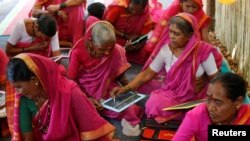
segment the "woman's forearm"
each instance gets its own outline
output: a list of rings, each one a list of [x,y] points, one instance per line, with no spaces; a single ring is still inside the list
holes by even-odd
[[[81,4],[85,3],[86,0],[68,0],[63,3],[65,3],[67,7],[76,6],[80,5]]]
[[[135,90],[144,84],[152,80],[157,74],[157,73],[152,70],[152,69],[148,67],[148,68],[137,75],[130,83],[125,86],[124,86],[126,90]]]

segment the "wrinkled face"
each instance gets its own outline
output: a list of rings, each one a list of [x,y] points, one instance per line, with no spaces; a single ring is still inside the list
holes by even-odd
[[[40,89],[41,91],[40,85],[38,85],[38,82],[33,79],[26,81],[17,81],[12,83],[12,84],[15,89],[17,93],[21,93],[24,97],[25,96],[30,99],[34,99],[35,97],[39,95]]]
[[[183,12],[189,13],[190,14],[194,14],[198,9],[198,4],[196,3],[192,0],[186,0],[188,1],[184,1],[182,4],[182,8]]]
[[[144,10],[144,8],[139,4],[133,4],[132,2],[130,3],[128,9],[129,7],[129,12],[133,15],[143,14]]]
[[[170,24],[169,29],[170,44],[168,44],[172,47],[177,48],[182,48],[186,46],[184,45],[186,45],[189,38],[179,29],[177,28],[176,24]]]
[[[212,122],[213,123],[217,124],[220,123],[222,124],[229,123],[234,119],[236,113],[237,105],[239,108],[239,104],[240,104],[237,100],[234,102],[230,99],[227,96],[227,92],[220,82],[216,82],[212,84],[209,84],[207,92],[207,101],[206,105]]]
[[[93,47],[94,46],[93,48],[95,53],[96,58],[97,57],[109,56],[112,52],[113,49],[115,45],[115,41],[110,41],[102,45],[97,43],[93,43]]]

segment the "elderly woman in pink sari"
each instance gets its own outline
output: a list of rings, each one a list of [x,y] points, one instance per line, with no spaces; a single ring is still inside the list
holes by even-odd
[[[184,141],[191,140],[191,138],[195,138],[196,141],[207,141],[209,133],[208,128],[209,125],[250,125],[250,104],[243,104],[243,100],[246,95],[246,89],[247,85],[243,78],[236,74],[230,73],[222,73],[212,80],[209,84],[207,92],[207,102],[199,105],[187,113],[181,125],[175,135],[172,141]]]
[[[83,29],[84,21],[83,16],[84,18],[83,10],[83,6],[86,2],[86,0],[36,0],[36,1],[33,8],[31,12],[31,16],[36,17],[40,14],[43,13],[48,13],[52,15],[56,18],[58,24],[59,30],[59,36],[60,44],[61,46],[65,46],[72,47],[72,45],[82,37],[83,33]]]
[[[51,16],[47,14],[40,14],[38,18],[36,19],[30,19],[32,18],[22,20],[17,23],[12,33],[11,34],[6,46],[6,52],[9,57],[11,57],[17,55],[17,54],[26,52],[33,53],[41,55],[48,57],[56,56],[60,55],[58,35],[57,31],[56,20]]]
[[[208,36],[208,30],[211,18],[205,14],[202,8],[203,8],[203,5],[202,0],[174,0],[174,1],[163,13],[158,23],[155,28],[153,33],[146,45],[145,47],[147,50],[147,52],[153,52],[154,49],[165,44],[167,42],[168,38],[168,25],[167,27],[170,18],[177,14],[181,12],[185,12],[194,15],[198,23],[198,28],[200,32],[201,36],[201,39],[207,42],[210,42]]]
[[[109,23],[104,21],[98,21],[94,23],[87,29],[85,37],[80,40],[75,46],[71,52],[70,57],[70,61],[68,71],[68,77],[78,82],[82,89],[87,95],[89,99],[96,107],[102,115],[113,119],[122,120],[123,130],[123,134],[130,136],[138,136],[140,132],[139,125],[140,119],[143,113],[140,107],[133,105],[121,113],[117,113],[110,110],[104,109],[100,103],[100,101],[110,98],[109,94],[113,87],[118,86],[118,80],[122,85],[126,85],[128,81],[126,80],[124,72],[131,66],[127,61],[125,54],[125,49],[119,45],[115,44],[116,40],[115,34],[113,26]]]
[[[9,122],[13,128],[12,140],[17,141],[21,140],[30,141],[34,140],[39,141],[52,140],[57,141],[61,140],[65,141],[96,140],[108,141],[112,140],[112,136],[115,128],[109,123],[101,117],[93,106],[88,100],[86,96],[75,82],[62,76],[58,69],[58,65],[49,59],[38,55],[25,53],[27,54],[20,54],[11,59],[8,65],[7,77],[16,91],[14,109],[14,113],[8,115],[8,118],[11,118],[14,123]]]
[[[111,4],[105,11],[103,19],[108,21],[114,26],[116,31],[117,43],[126,48],[127,54],[126,54],[129,62],[139,63],[140,64],[144,64],[147,59],[148,54],[145,54],[144,48],[145,42],[138,44],[134,45],[130,44],[133,40],[139,37],[148,33],[153,27],[153,23],[152,21],[149,13],[148,0],[121,0],[119,1],[124,3]]]
[[[208,44],[200,40],[197,25],[196,19],[192,15],[185,13],[181,13],[171,18],[169,26],[169,30],[170,42],[159,49],[159,51],[154,59],[146,69],[140,73],[128,84],[124,87],[118,87],[113,90],[112,95],[115,95],[123,93],[127,90],[134,90],[153,79],[161,70],[163,66],[167,73],[164,81],[161,87],[152,91],[149,99],[146,104],[146,113],[148,118],[154,118],[157,122],[161,123],[171,119],[176,119],[180,118],[183,112],[171,111],[164,111],[161,109],[168,107],[197,99],[205,98],[206,94],[207,84],[209,80],[214,77],[220,68],[222,60],[222,56],[215,48]]]

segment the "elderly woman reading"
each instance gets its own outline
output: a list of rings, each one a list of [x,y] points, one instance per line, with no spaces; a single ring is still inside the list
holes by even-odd
[[[140,73],[128,84],[124,87],[118,87],[113,90],[112,95],[122,94],[128,90],[134,90],[153,79],[160,71],[163,67],[167,72],[166,77],[161,87],[152,91],[149,99],[146,104],[146,113],[148,118],[154,118],[157,122],[161,123],[171,119],[180,119],[183,113],[179,111],[164,111],[161,109],[171,106],[190,101],[203,98],[207,95],[206,94],[207,84],[210,79],[214,77],[220,68],[222,60],[222,56],[215,48],[208,44],[200,40],[197,25],[196,19],[192,15],[185,13],[181,13],[170,19],[169,30],[170,42],[159,49],[159,51],[154,59],[146,69]]]
[[[75,82],[64,77],[58,70],[58,65],[48,58],[43,57],[39,55],[31,54],[20,54],[11,59],[8,65],[7,77],[16,91],[14,100],[14,112],[9,114],[8,113],[9,124],[14,130],[12,133],[12,140],[19,141],[19,140],[30,141],[46,141],[50,140],[59,141],[65,141],[96,140],[107,141],[111,140],[115,128],[100,116],[96,110],[88,100],[86,96]],[[9,107],[11,105],[6,103]],[[9,95],[12,93],[6,93]]]

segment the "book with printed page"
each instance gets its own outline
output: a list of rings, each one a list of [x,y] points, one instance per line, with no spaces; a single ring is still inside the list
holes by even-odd
[[[104,108],[117,112],[121,112],[129,107],[139,101],[145,97],[145,95],[141,94],[131,91],[128,92],[115,97],[115,101],[113,98],[110,98],[101,103]]]
[[[162,109],[166,111],[167,110],[180,110],[192,108],[206,101],[206,99],[201,99],[197,100],[191,101],[176,105]]]

